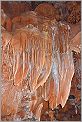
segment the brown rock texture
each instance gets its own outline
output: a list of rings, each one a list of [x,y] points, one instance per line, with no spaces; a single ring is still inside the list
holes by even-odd
[[[8,1],[1,1],[1,26],[2,38],[2,60],[1,73],[2,71],[1,87],[2,91],[1,92],[2,96],[1,105],[1,120],[5,120],[10,121],[14,120],[33,121],[39,120],[44,121],[55,121],[53,120],[62,121],[81,121],[81,67],[80,69],[81,63],[81,49],[80,51],[81,46],[80,42],[81,38],[81,2],[76,1],[54,2],[47,2],[35,1],[31,2],[25,1],[26,2],[20,1],[14,1],[16,2]],[[55,46],[53,45],[55,40]],[[55,54],[55,60],[53,59]],[[73,57],[72,55],[73,52]]]
[[[20,14],[31,10],[31,8],[30,4],[22,1],[23,2],[17,1],[13,1],[15,2],[9,1],[11,2],[3,1],[1,3],[1,9],[3,9],[5,13],[6,15],[7,13],[7,16],[11,17],[9,18],[13,18],[20,15],[22,15]]]
[[[79,22],[81,19],[81,2],[79,1],[80,2],[74,1],[76,2],[67,2],[66,8],[68,12],[67,19],[66,17],[67,22],[74,24]]]

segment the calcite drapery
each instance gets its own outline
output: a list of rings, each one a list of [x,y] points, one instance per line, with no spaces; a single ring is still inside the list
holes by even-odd
[[[24,88],[22,84],[23,80],[27,80],[28,83],[30,87],[31,95],[30,110],[34,113],[39,120],[40,118],[41,110],[43,106],[43,101],[49,101],[49,105],[51,109],[54,109],[58,104],[62,104],[62,108],[65,104],[69,95],[71,84],[72,76],[73,78],[74,68],[72,54],[71,50],[70,49],[68,40],[69,34],[69,30],[68,26],[66,26],[60,23],[55,23],[57,24],[50,22],[52,23],[43,23],[42,29],[34,27],[33,25],[28,25],[28,26],[15,31],[15,32],[11,33],[5,32],[7,31],[2,31],[2,59],[2,65],[4,66],[3,62],[5,61],[6,64],[6,69],[10,69],[7,66],[11,64],[12,73],[13,75],[8,79],[9,85],[7,85],[7,90],[2,79],[2,82],[3,86],[2,105],[2,112],[4,117],[4,115],[8,115],[10,114],[15,115],[17,111],[17,106],[14,104],[18,105],[20,103],[20,99],[22,98],[21,92]],[[5,54],[7,50],[8,52],[9,58],[8,56],[5,60]],[[6,77],[5,79],[4,75],[3,77],[7,83]],[[8,77],[11,74],[7,74]],[[5,74],[3,71],[2,74]],[[7,94],[9,94],[8,98]],[[14,101],[15,98],[15,102],[12,101]],[[8,102],[11,101],[11,103]],[[8,60],[8,65],[7,63]]]
[[[11,96],[8,97],[11,98],[12,103],[16,92],[15,86],[19,90],[23,89],[21,88],[23,79],[27,79],[27,77],[30,72],[30,79],[26,80],[29,82],[30,88],[30,89],[32,92],[39,87],[41,83],[39,82],[43,81],[42,82],[43,85],[45,81],[44,79],[48,79],[46,78],[49,74],[51,65],[50,64],[46,66],[43,64],[46,64],[47,60],[45,55],[46,49],[51,52],[51,43],[50,45],[48,44],[52,42],[51,41],[49,38],[46,37],[45,33],[41,33],[37,28],[31,27],[33,28],[27,28],[27,27],[19,30],[12,34],[8,34],[7,36],[7,32],[3,31],[2,34],[2,39],[4,42],[2,46],[2,55],[6,54],[5,53],[5,50],[8,51],[8,48],[9,48],[10,53],[12,50],[12,54],[10,56],[9,52],[8,52],[9,58],[13,58],[11,59],[13,67],[11,67],[13,71],[12,70],[13,75],[11,80],[10,78],[10,83],[12,87],[10,90],[8,89],[5,90],[4,85],[3,86],[4,91],[2,97],[2,113],[7,114],[7,115],[11,113],[12,113],[12,109],[13,105],[7,105],[9,103],[5,101],[4,100],[3,98],[7,99],[7,97],[6,95],[8,91]],[[41,73],[43,68],[45,68],[45,74],[44,78],[41,74],[42,78],[43,79],[40,81],[39,79],[37,82],[37,80]],[[6,64],[7,60],[10,66],[10,61],[7,56],[6,61],[5,58],[2,60],[2,66],[4,66],[4,62],[5,60],[6,65],[6,69],[9,69],[7,68],[8,64],[7,63]],[[5,107],[8,111],[8,106],[10,107],[10,110],[8,112],[4,110]],[[51,55],[49,59],[48,63],[51,62]],[[3,71],[2,74],[6,74],[7,72]],[[3,81],[6,80],[4,76],[6,75],[3,76]],[[15,90],[15,91],[11,92],[11,90]],[[22,91],[18,92],[21,93],[21,92]],[[15,106],[14,109],[16,109]],[[40,55],[40,60],[39,58]],[[5,33],[5,37],[4,35]],[[8,39],[7,37],[8,35]],[[48,41],[49,39],[50,41]],[[6,46],[10,46],[8,47]],[[3,55],[2,57],[4,57]],[[3,70],[3,67],[2,68]],[[8,77],[8,74],[7,75]],[[9,75],[10,77],[10,74]],[[2,83],[3,85],[3,82]],[[13,93],[15,94],[12,94]]]
[[[72,53],[70,49],[68,40],[69,34],[69,27],[64,25],[60,23],[57,25],[50,26],[54,28],[51,29],[52,37],[52,56],[51,71],[48,78],[44,84],[42,86],[38,87],[37,92],[36,90],[35,96],[38,96],[36,97],[38,98],[35,97],[35,100],[33,96],[33,102],[31,103],[35,105],[34,108],[32,104],[31,110],[32,110],[34,114],[38,112],[37,111],[36,109],[39,103],[40,104],[40,106],[43,101],[43,99],[47,101],[49,101],[49,105],[51,109],[53,109],[58,106],[57,105],[61,104],[63,108],[68,98],[70,91],[71,86],[71,82],[70,82],[72,79],[74,72],[74,66],[73,62]],[[56,29],[56,31],[52,31],[52,29]],[[39,99],[40,101],[38,104]],[[37,95],[38,93],[39,95],[39,96]],[[42,95],[42,100],[41,98]],[[60,42],[61,40],[61,44]],[[37,117],[37,114],[36,115]]]

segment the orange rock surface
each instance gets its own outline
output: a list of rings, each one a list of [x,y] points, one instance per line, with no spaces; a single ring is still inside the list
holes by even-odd
[[[77,76],[76,72],[81,72],[78,68],[80,64],[80,54],[76,54],[72,51],[80,52],[80,30],[78,24],[77,27],[79,29],[73,32],[73,25],[71,30],[75,35],[71,33],[71,37],[69,39],[69,26],[61,22],[57,22],[56,16],[55,19],[53,17],[55,16],[54,7],[50,4],[45,3],[41,4],[36,7],[35,11],[26,12],[25,14],[21,14],[25,11],[25,8],[26,4],[19,3],[15,2],[12,4],[8,3],[6,7],[3,1],[2,6],[4,10],[1,17],[2,21],[2,65],[1,69],[2,73],[1,86],[2,87],[1,91],[2,95],[1,104],[1,112],[2,120],[13,120],[20,119],[27,120],[35,118],[35,119],[42,120],[74,120],[73,116],[80,114],[79,105],[76,103],[80,102],[80,81]],[[7,6],[13,6],[11,20],[8,14],[3,13],[5,12]],[[73,111],[73,115],[70,115],[70,111]],[[30,10],[30,7],[27,7],[26,9]],[[77,116],[77,120],[81,117]],[[18,7],[17,13],[15,12]],[[75,70],[75,75],[74,73]],[[65,115],[66,112],[66,116]]]

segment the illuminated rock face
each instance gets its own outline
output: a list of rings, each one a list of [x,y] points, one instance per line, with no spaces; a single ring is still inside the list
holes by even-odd
[[[3,31],[2,34],[2,41],[4,41],[3,46],[3,56],[4,60],[2,62],[2,63],[4,67],[4,62],[5,61],[6,69],[8,69],[7,66],[8,66],[7,62],[8,60],[9,66],[12,61],[11,67],[12,66],[10,69],[12,70],[12,76],[10,79],[10,74],[4,70],[3,74],[3,78],[7,84],[11,84],[10,90],[5,88],[5,91],[3,92],[2,99],[2,113],[7,115],[11,114],[9,113],[15,114],[17,110],[17,107],[13,106],[15,105],[14,100],[15,98],[16,104],[17,105],[19,105],[22,96],[18,97],[20,96],[16,94],[22,94],[22,90],[24,89],[22,84],[25,79],[29,85],[32,96],[30,104],[31,110],[36,116],[40,120],[41,110],[43,106],[43,100],[49,101],[49,105],[51,109],[53,109],[58,106],[57,105],[61,104],[63,108],[68,98],[70,92],[71,82],[74,72],[74,68],[72,54],[67,41],[68,41],[68,32],[69,34],[68,26],[65,26],[59,23],[59,27],[54,25],[51,27],[52,37],[50,37],[47,31],[43,31],[41,32],[36,28],[30,25],[30,26],[21,29],[16,31],[13,35],[7,35],[7,32]],[[4,55],[5,51],[8,56],[6,59],[5,59]],[[7,82],[6,80],[8,79],[4,77],[7,75],[8,76],[9,74],[9,78]],[[9,98],[6,98],[6,94],[10,94],[11,95],[7,97]],[[9,99],[9,101],[12,101],[11,104],[5,99]],[[12,52],[10,56],[10,51]],[[8,110],[9,106],[11,108]],[[4,80],[2,82],[3,85]],[[4,89],[4,84],[3,87]]]
[[[22,111],[23,116],[28,115],[27,119],[28,118],[33,119],[33,115],[34,117],[40,120],[41,112],[44,105],[44,101],[48,101],[49,102],[49,106],[52,110],[58,106],[60,103],[63,109],[63,107],[64,107],[68,98],[70,91],[71,86],[71,82],[74,72],[74,65],[73,61],[72,50],[74,50],[78,41],[76,40],[80,40],[80,34],[74,38],[75,42],[73,41],[70,45],[69,40],[69,26],[61,23],[54,20],[48,20],[41,18],[34,12],[29,12],[28,11],[29,15],[27,15],[26,21],[28,25],[24,27],[23,26],[25,18],[22,18],[26,16],[21,16],[21,20],[22,26],[17,29],[17,25],[16,27],[15,25],[15,30],[11,33],[7,32],[6,30],[2,29],[2,83],[2,99],[1,104],[2,118],[4,118],[10,120],[14,120],[19,118],[21,105],[25,111]],[[13,23],[16,25],[15,21],[15,19],[14,18]],[[24,103],[26,99],[27,99],[27,103]],[[74,48],[73,46],[74,43]]]

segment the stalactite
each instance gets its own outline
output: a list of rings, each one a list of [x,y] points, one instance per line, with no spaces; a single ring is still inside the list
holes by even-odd
[[[70,29],[69,25],[65,24],[62,23],[64,22],[57,22],[54,18],[55,15],[53,6],[46,3],[44,5],[44,9],[43,13],[38,13],[38,10],[40,10],[39,5],[35,10],[36,12],[32,11],[28,12],[17,17],[13,19],[12,20],[11,25],[12,23],[12,28],[11,32],[8,32],[8,25],[4,30],[2,27],[2,72],[1,87],[2,99],[1,104],[2,118],[8,119],[7,118],[7,116],[10,116],[9,120],[31,120],[35,119],[36,120],[40,120],[41,113],[44,106],[44,101],[48,102],[48,107],[53,110],[57,108],[59,104],[63,107],[64,107],[68,99],[70,92],[71,87],[71,83],[74,73],[74,66],[72,50],[73,50],[80,53],[80,33],[78,33],[69,43],[69,29]],[[23,118],[23,119],[19,117],[18,113],[19,113],[21,106],[22,106],[25,114]],[[54,117],[52,115],[50,111],[47,112],[50,116],[50,117],[52,121]],[[4,20],[2,22],[2,26],[6,25],[4,24],[6,20],[4,16],[3,16]],[[50,11],[51,12],[47,13],[47,9],[45,7],[50,7]],[[77,115],[77,110],[75,107],[76,113]],[[15,12],[14,9],[13,7],[13,12]],[[17,6],[19,7],[18,3]],[[9,20],[8,23],[9,25]]]

